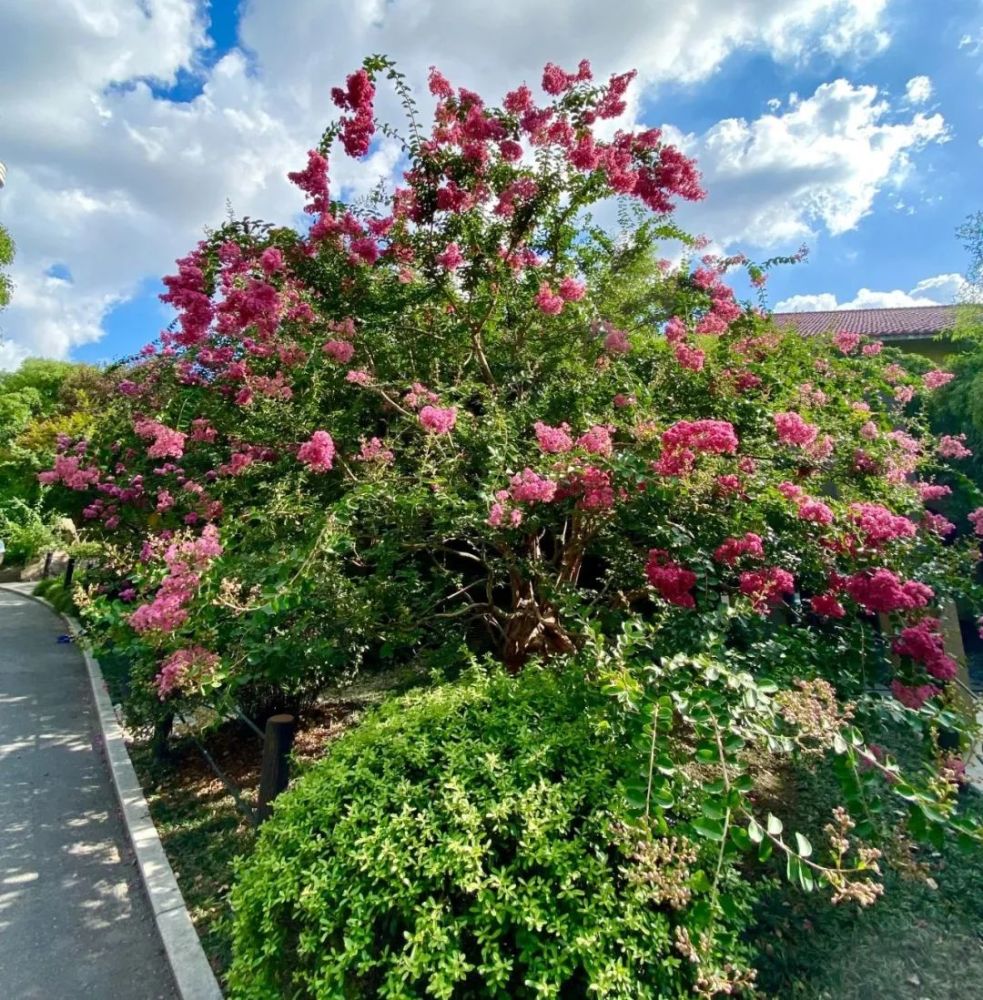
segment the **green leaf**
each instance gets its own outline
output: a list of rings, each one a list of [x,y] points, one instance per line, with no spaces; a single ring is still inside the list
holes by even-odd
[[[767,819],[767,829],[768,833],[774,836],[779,836],[783,830],[783,825],[782,821],[769,812]]]
[[[846,753],[848,749],[848,745],[840,733],[836,733],[834,736],[833,745],[834,752],[839,755]]]
[[[709,878],[704,870],[698,869],[689,879],[689,886],[695,893],[702,893],[710,891],[712,886]]]
[[[749,819],[747,832],[749,837],[753,843],[760,844],[764,838],[764,830],[753,817]]]
[[[798,853],[803,857],[809,857],[812,853],[813,849],[811,843],[803,834],[796,832],[795,837]]]
[[[723,838],[723,827],[722,823],[705,817],[701,817],[692,821],[691,826],[694,832],[702,837],[719,843]]]

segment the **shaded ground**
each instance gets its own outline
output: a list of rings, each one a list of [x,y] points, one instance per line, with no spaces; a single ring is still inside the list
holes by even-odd
[[[148,744],[136,742],[129,748],[155,822],[193,920],[212,967],[221,979],[230,960],[227,896],[233,877],[233,859],[250,851],[255,833],[249,820],[195,743],[187,737],[175,739],[171,758],[166,764],[154,763]],[[210,756],[248,807],[255,806],[260,772],[262,746],[258,735],[243,723],[227,723],[201,739]],[[326,745],[355,719],[355,706],[345,703],[322,707],[301,720],[294,745],[295,771],[323,754]]]
[[[51,611],[21,595],[0,589],[0,968],[3,974],[0,994],[13,1000],[94,998],[120,1000],[171,1000],[176,996],[167,962],[127,843],[107,765],[97,741],[95,711],[82,658],[75,646],[56,642],[65,627]]]

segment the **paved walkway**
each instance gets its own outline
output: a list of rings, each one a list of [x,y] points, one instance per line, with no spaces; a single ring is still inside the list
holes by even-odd
[[[0,995],[7,1000],[175,1000],[173,982],[122,826],[109,773],[96,736],[96,719],[84,663],[76,647],[55,641],[65,628],[60,618],[39,603],[0,588]]]

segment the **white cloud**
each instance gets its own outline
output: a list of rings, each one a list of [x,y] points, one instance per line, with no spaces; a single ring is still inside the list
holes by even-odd
[[[918,105],[926,103],[931,97],[933,93],[933,86],[930,78],[925,75],[918,75],[908,80],[906,86],[905,92],[908,102],[913,105]]]
[[[839,302],[833,293],[822,293],[795,295],[776,303],[774,312],[797,312],[847,310],[877,308],[898,308],[950,304],[958,300],[965,286],[965,279],[959,274],[952,273],[938,275],[922,280],[907,292],[901,290],[877,291],[862,287],[850,301]]]
[[[346,4],[309,0],[254,0],[243,7],[242,52],[235,50],[206,69],[207,39],[199,0],[47,0],[43,3],[0,4],[0,131],[9,178],[0,198],[0,217],[18,242],[14,304],[0,321],[7,342],[0,349],[0,367],[30,351],[64,357],[74,346],[98,339],[107,310],[134,294],[143,279],[163,273],[195,242],[203,226],[222,222],[227,199],[237,212],[286,222],[301,202],[283,175],[298,166],[332,112],[327,92],[369,52],[383,51],[395,56],[420,88],[429,64],[439,64],[453,81],[497,97],[522,78],[535,83],[547,59],[570,65],[588,55],[600,76],[636,65],[643,86],[706,80],[737,48],[753,49],[792,64],[819,54],[865,56],[886,46],[882,0],[748,0],[739,6],[722,0],[625,0],[616,10],[592,0],[507,0],[492,5],[483,0],[353,0]],[[860,150],[869,178],[854,185],[805,186],[815,208],[799,214],[795,232],[819,218],[841,228],[865,210],[873,191],[913,148],[943,127],[938,117],[895,127],[879,124],[873,96],[859,111]],[[788,180],[777,150],[765,157],[766,140],[724,122],[704,138],[714,203],[724,207],[739,184],[729,174],[730,160],[750,159],[751,185],[769,190],[768,172]],[[398,158],[391,144],[377,153],[369,170],[338,158],[332,165],[333,184],[361,184],[390,171]],[[761,218],[736,218],[725,229],[769,238],[787,233],[772,199]],[[152,84],[169,85],[190,73],[204,83],[202,93],[188,104],[154,97]],[[791,131],[791,116],[821,110],[811,97],[777,120]],[[44,275],[56,262],[67,266],[73,281],[52,285]],[[830,173],[850,174],[842,152],[831,155]],[[849,188],[848,207],[839,211],[833,202]],[[828,139],[830,130],[817,123],[811,134]],[[806,173],[825,169],[814,164],[790,168]],[[873,154],[874,140],[888,152]]]
[[[811,97],[791,101],[785,114],[766,114],[753,121],[737,118],[722,120],[701,135],[672,133],[683,148],[697,158],[712,197],[696,206],[685,206],[680,213],[682,222],[726,244],[745,243],[767,247],[808,237],[819,224],[834,236],[854,228],[871,209],[877,193],[887,185],[900,184],[910,167],[910,155],[929,143],[945,141],[949,134],[941,114],[898,117],[875,86],[857,86],[841,79],[819,86]]]

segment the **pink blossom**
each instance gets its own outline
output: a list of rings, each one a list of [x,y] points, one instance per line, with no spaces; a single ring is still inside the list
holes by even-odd
[[[558,287],[558,292],[561,298],[569,302],[582,300],[586,292],[586,284],[572,277],[568,276],[562,279]]]
[[[193,646],[175,652],[165,659],[155,680],[159,698],[164,700],[175,691],[179,690],[190,682],[199,684],[215,671],[219,663],[219,657],[199,646]]]
[[[801,447],[805,447],[813,442],[818,434],[818,427],[805,422],[799,414],[794,412],[780,412],[773,415],[774,424],[780,440],[783,443]]]
[[[666,340],[670,343],[678,343],[686,339],[688,335],[688,331],[684,320],[677,316],[673,316],[666,324],[665,331]]]
[[[557,489],[556,483],[541,476],[527,466],[523,472],[511,477],[509,494],[513,500],[520,502],[551,502],[555,497]]]
[[[622,393],[618,393],[613,398],[612,402],[615,408],[621,409],[633,406],[637,404],[637,398],[633,395],[627,395]]]
[[[798,517],[803,520],[813,522],[825,526],[833,523],[834,517],[832,510],[825,504],[814,499],[807,499],[799,505]]]
[[[668,603],[682,607],[691,608],[695,607],[695,599],[691,591],[697,581],[696,574],[672,560],[667,551],[660,549],[650,549],[644,571],[650,583]]]
[[[612,427],[601,425],[595,425],[577,439],[576,445],[590,453],[605,456],[611,456],[613,446],[611,438]]]
[[[983,507],[981,507],[976,509],[968,515],[968,519],[973,525],[975,534],[979,536],[983,536]]]
[[[894,398],[899,404],[906,405],[911,402],[915,395],[915,391],[914,387],[907,385],[896,386],[894,393]]]
[[[451,407],[443,408],[427,405],[420,410],[419,417],[420,423],[428,432],[440,435],[448,433],[455,427],[457,416],[457,407]]]
[[[674,354],[677,362],[684,368],[694,371],[699,371],[703,369],[706,354],[702,351],[684,343],[679,343],[674,346]]]
[[[941,693],[940,689],[930,684],[926,684],[914,687],[905,685],[896,679],[891,682],[890,688],[893,695],[901,704],[910,709],[917,711],[929,700]]]
[[[728,495],[741,493],[743,488],[740,478],[734,474],[724,474],[716,477],[715,484],[718,491],[723,494]]]
[[[569,433],[570,428],[567,423],[563,423],[556,427],[551,426],[541,422],[535,422],[534,428],[540,450],[546,453],[564,453],[570,451],[573,446],[573,440]]]
[[[609,327],[603,342],[604,349],[611,354],[624,354],[629,353],[631,349],[631,345],[627,335],[624,331],[613,327]]]
[[[171,457],[178,458],[182,457],[186,435],[170,428],[156,421],[146,419],[133,422],[134,430],[140,437],[154,440],[147,451],[148,457],[154,458]]]
[[[778,567],[769,567],[764,569],[741,572],[739,579],[739,591],[751,599],[752,607],[760,613],[765,613],[769,607],[782,603],[786,595],[794,592],[794,578],[788,571]]]
[[[883,344],[879,340],[863,345],[862,352],[863,356],[870,357],[879,355],[883,349]]]
[[[845,588],[850,597],[868,611],[882,613],[920,608],[925,607],[934,596],[932,589],[917,581],[902,582],[895,574],[886,568],[882,567],[875,570],[858,572],[845,579]]]
[[[955,677],[957,672],[957,663],[945,653],[943,638],[939,631],[939,620],[934,618],[926,617],[915,624],[904,628],[892,645],[892,651],[899,656],[905,656],[924,666],[927,672],[937,680],[948,681]]]
[[[926,511],[922,516],[922,525],[925,530],[944,538],[956,531],[956,525],[943,516],[929,511]]]
[[[614,503],[614,491],[612,486],[610,473],[588,466],[577,477],[577,486],[582,492],[580,504],[583,508],[591,510],[602,510],[611,508]]]
[[[362,440],[360,451],[357,457],[359,461],[368,462],[377,462],[381,464],[386,464],[391,463],[394,459],[394,454],[392,450],[385,448],[382,441],[377,437],[371,437],[368,441]]]
[[[535,299],[537,307],[544,313],[548,315],[557,315],[562,311],[565,301],[562,296],[553,293],[548,283],[543,282],[540,287]]]
[[[842,605],[832,593],[826,593],[814,597],[810,599],[810,604],[814,613],[825,617],[836,618],[843,618],[845,615],[845,610]]]
[[[671,451],[686,447],[698,452],[713,454],[731,454],[737,451],[738,439],[732,424],[726,421],[706,419],[694,421],[678,421],[663,433],[662,438],[663,447]]]
[[[952,490],[949,486],[932,483],[928,483],[920,482],[915,485],[923,502],[928,502],[941,499],[951,494]]]
[[[852,353],[860,343],[861,338],[859,334],[844,331],[840,331],[834,336],[833,340],[836,347],[845,355]]]
[[[952,373],[939,370],[934,370],[926,373],[922,377],[922,382],[926,389],[933,390],[940,388],[946,385],[954,379],[955,375]]]
[[[299,447],[297,454],[298,460],[307,465],[313,472],[324,472],[332,470],[335,453],[335,445],[329,433],[319,429],[313,433],[310,439]]]
[[[454,270],[465,264],[465,259],[456,242],[450,242],[446,247],[442,253],[437,256],[436,263],[448,270]]]
[[[354,345],[347,341],[337,340],[332,340],[325,343],[322,349],[325,355],[342,364],[349,362],[355,353]]]
[[[887,542],[903,538],[913,537],[916,533],[916,526],[906,517],[894,514],[883,506],[872,503],[852,503],[849,508],[849,516],[858,529],[863,544],[869,547],[877,547]]]
[[[713,555],[714,559],[731,567],[743,556],[759,559],[765,558],[761,537],[754,533],[748,532],[741,538],[729,537],[715,550]]]
[[[360,370],[350,370],[346,375],[346,381],[355,384],[364,386],[370,383],[371,377],[368,372]]]
[[[940,438],[937,450],[939,455],[944,458],[959,459],[970,457],[973,453],[964,443],[966,438],[965,434],[958,435],[944,435]]]

